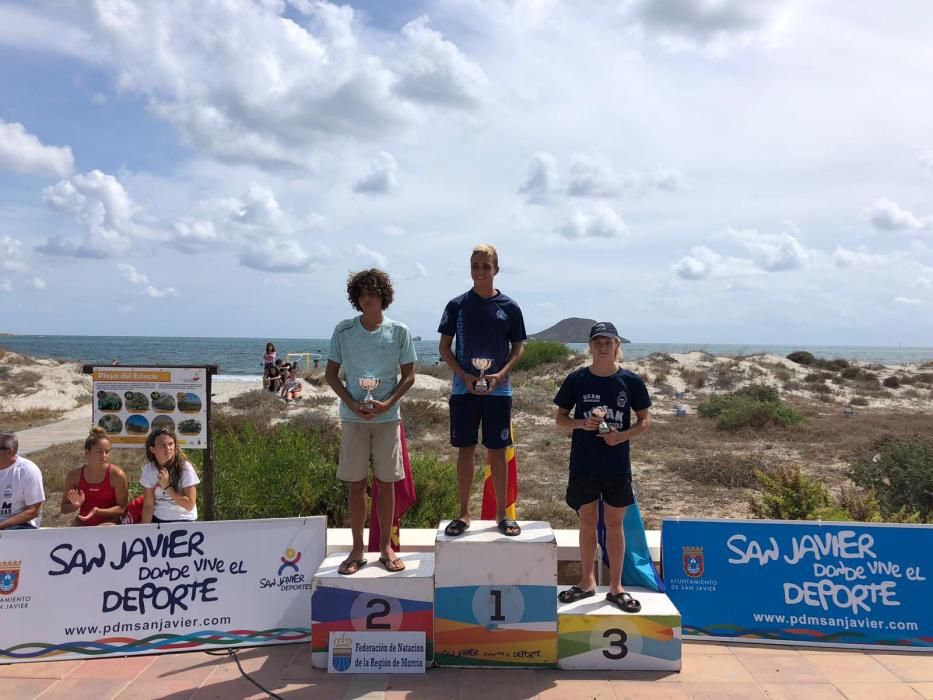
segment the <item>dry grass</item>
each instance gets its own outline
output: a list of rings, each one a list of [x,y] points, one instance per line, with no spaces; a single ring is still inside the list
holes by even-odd
[[[9,432],[15,432],[26,429],[47,424],[52,423],[59,419],[64,412],[42,407],[10,412],[0,412],[0,431]]]
[[[449,367],[443,361],[435,364],[417,364],[415,369],[417,374],[423,374],[447,381],[452,380],[452,373]]]
[[[406,437],[414,440],[439,431],[443,431],[449,426],[449,418],[448,409],[445,404],[428,400],[413,399],[402,402],[401,410],[405,427]]]

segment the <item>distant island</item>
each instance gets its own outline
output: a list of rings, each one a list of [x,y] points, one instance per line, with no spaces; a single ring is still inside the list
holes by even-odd
[[[572,317],[563,319],[554,325],[540,332],[531,335],[529,339],[548,340],[566,343],[587,343],[589,339],[589,331],[596,320]],[[620,342],[627,343],[632,341],[622,337]]]
[[[417,342],[418,341],[422,341],[422,337],[419,335],[415,335],[412,340]]]

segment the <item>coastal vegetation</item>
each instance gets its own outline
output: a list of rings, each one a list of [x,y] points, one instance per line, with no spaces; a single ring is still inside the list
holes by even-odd
[[[632,445],[633,471],[646,527],[657,528],[662,517],[784,517],[911,522],[930,520],[933,488],[933,447],[928,439],[933,388],[933,366],[887,366],[838,361],[833,369],[803,365],[775,355],[722,357],[698,352],[672,355],[660,353],[624,364],[645,378],[653,400],[651,429]],[[310,370],[303,399],[286,405],[277,395],[243,383],[218,388],[212,414],[215,439],[215,484],[217,517],[232,518],[327,513],[333,526],[346,526],[344,486],[335,479],[338,401],[320,379],[322,369]],[[553,398],[565,375],[588,361],[559,347],[557,353],[530,351],[533,367],[514,371],[513,421],[519,472],[519,518],[550,521],[555,527],[573,527],[577,518],[564,502],[570,434],[555,428]],[[450,371],[443,364],[419,366],[416,385],[403,402],[402,410],[419,501],[403,520],[403,527],[431,527],[456,510],[455,451],[449,444],[447,403]],[[80,392],[67,404],[50,404],[48,417],[90,400],[90,386],[78,369],[43,360],[5,364],[14,388],[20,372],[40,373],[39,387],[28,394],[12,393],[3,408],[22,407],[0,414],[0,429],[21,429],[15,421],[33,410],[27,401],[46,395],[54,398],[62,385]],[[43,470],[48,501],[44,514],[44,525],[66,524],[56,512],[65,473],[83,461],[80,441],[30,453]],[[114,449],[112,460],[126,469],[135,493],[144,456],[141,449]],[[477,480],[481,479],[484,450],[477,450]],[[474,513],[478,514],[481,489],[475,488]],[[201,452],[190,451],[201,471]]]

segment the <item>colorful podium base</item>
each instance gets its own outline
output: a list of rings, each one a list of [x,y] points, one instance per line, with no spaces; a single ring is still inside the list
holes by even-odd
[[[442,534],[447,522],[441,523],[436,541],[435,602],[435,663],[439,666],[472,667],[551,667],[557,662],[556,540],[548,522],[521,522],[522,534],[516,537],[505,537],[492,521],[474,521],[470,529],[460,537],[451,538]]]
[[[367,565],[351,576],[337,574],[338,565],[346,558],[345,554],[326,558],[312,579],[311,607],[312,665],[317,668],[327,668],[329,634],[333,631],[425,632],[426,664],[431,665],[434,654],[434,555],[430,553],[405,553],[400,556],[406,564],[405,572],[388,573],[379,562],[377,553],[367,553]]]
[[[625,613],[605,600],[606,587],[599,587],[594,597],[568,604],[558,604],[558,666],[563,669],[596,670],[662,670],[679,671],[681,667],[681,615],[665,594],[636,587],[625,587],[642,605],[641,612],[636,614]]]

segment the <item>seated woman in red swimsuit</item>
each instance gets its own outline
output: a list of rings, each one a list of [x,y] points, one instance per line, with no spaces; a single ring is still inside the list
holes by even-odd
[[[67,474],[60,512],[64,514],[78,513],[72,526],[117,525],[126,510],[128,499],[128,481],[124,472],[118,467],[108,462],[111,449],[111,442],[103,428],[94,426],[85,442],[86,465],[73,470]]]

